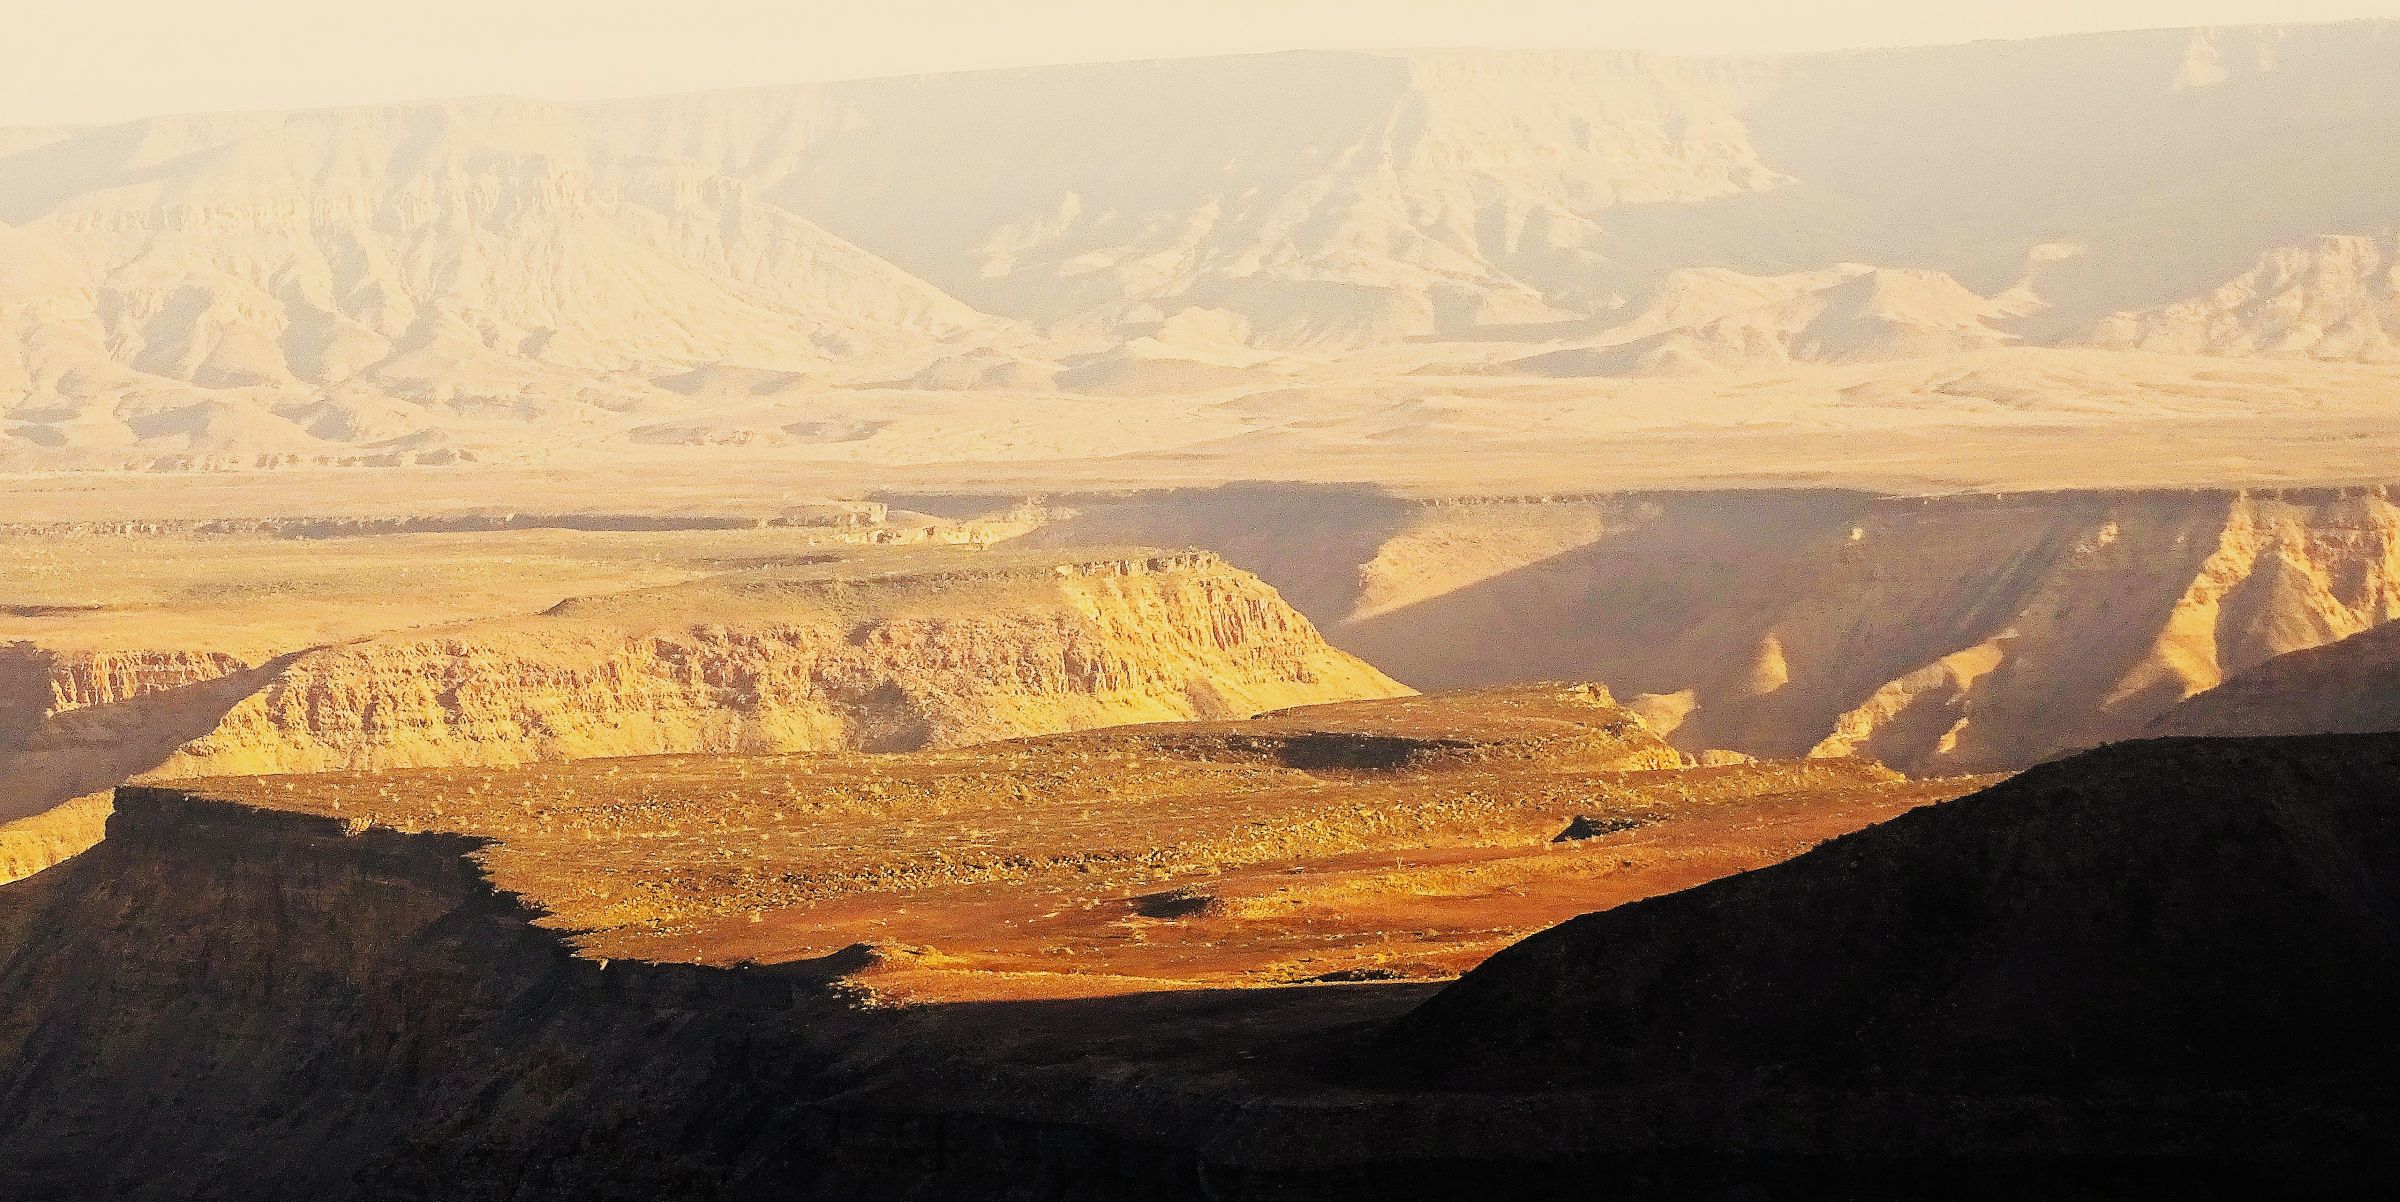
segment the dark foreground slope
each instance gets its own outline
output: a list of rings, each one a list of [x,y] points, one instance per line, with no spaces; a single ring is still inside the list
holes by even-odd
[[[1737,1088],[1906,1090],[1926,1093],[2146,1099],[2229,1091],[2287,1093],[2297,1105],[2386,1094],[2400,1065],[2400,737],[2273,739],[2122,744],[2032,770],[1995,788],[1861,831],[1779,865],[1572,921],[1505,950],[1396,1026],[1386,1045],[1419,1079],[1467,1089],[1588,1087],[1637,1080],[1711,1081]]]
[[[2337,642],[2280,655],[2182,703],[2153,721],[2152,732],[2163,735],[2214,736],[2254,736],[2321,733],[2367,733],[2400,731],[2400,622],[2389,622]]]
[[[728,971],[581,960],[479,875],[470,838],[371,831],[348,835],[340,823],[184,800],[154,790],[125,790],[105,841],[69,864],[0,891],[0,1198],[655,1197],[661,1187],[706,1194],[759,1145],[764,1114],[786,1083],[822,1069],[811,1012],[830,1008],[804,971]]]
[[[338,822],[126,789],[108,840],[83,858],[0,891],[0,1198],[1313,1199],[1652,1197],[2109,1197],[2390,1196],[2400,1185],[2400,1041],[2391,1038],[2400,973],[2400,736],[2126,745],[2049,766],[1979,795],[1917,811],[1779,866],[1578,920],[1521,944],[1450,988],[1358,986],[856,1010],[825,984],[829,964],[735,971],[579,961],[480,877],[458,838],[349,832]]]

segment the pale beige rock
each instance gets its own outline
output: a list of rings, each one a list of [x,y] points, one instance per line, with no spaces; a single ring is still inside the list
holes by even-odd
[[[1031,538],[1066,544],[1083,537],[1209,542],[1286,590],[1341,645],[1421,688],[1564,676],[1606,681],[1642,719],[1688,753],[1721,747],[1766,756],[1862,754],[1913,772],[1967,772],[2022,766],[2060,751],[2135,734],[2167,708],[2273,656],[2334,641],[2400,615],[2400,504],[2384,486],[2316,490],[2081,492],[1918,498],[1806,492],[1624,494],[1415,502],[1395,496],[1253,489],[1056,500],[1064,516]]]
[[[951,551],[878,568],[872,558],[815,566],[773,566],[661,587],[566,600],[541,613],[384,634],[293,652],[251,667],[221,655],[162,649],[64,655],[19,651],[12,683],[47,690],[40,711],[19,713],[12,743],[0,749],[0,799],[24,811],[137,774],[163,777],[453,765],[508,765],[593,757],[711,751],[908,750],[1137,722],[1234,718],[1298,705],[1402,695],[1408,691],[1362,661],[1327,646],[1310,623],[1255,577],[1206,552],[1026,553]]]

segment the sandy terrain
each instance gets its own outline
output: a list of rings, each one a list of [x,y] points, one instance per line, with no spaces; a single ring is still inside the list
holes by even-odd
[[[430,468],[273,469],[190,476],[27,474],[44,461],[26,460],[6,483],[26,520],[422,511],[447,507],[585,508],[599,495],[611,506],[708,513],[773,509],[771,497],[853,495],[875,489],[1133,487],[1253,480],[1374,481],[1433,492],[1631,488],[1844,486],[1907,492],[2042,488],[2340,484],[2387,480],[2400,456],[2389,399],[2400,387],[2400,366],[2333,364],[2241,364],[2217,358],[2082,350],[2004,349],[1907,362],[1764,369],[1698,380],[1498,380],[1482,376],[1353,377],[1193,396],[1070,400],[957,394],[835,393],[811,402],[812,421],[909,410],[868,436],[830,448],[746,445],[736,435],[751,423],[799,419],[714,408],[690,420],[727,431],[729,446],[624,446],[536,424],[520,434],[530,463],[469,463]]]

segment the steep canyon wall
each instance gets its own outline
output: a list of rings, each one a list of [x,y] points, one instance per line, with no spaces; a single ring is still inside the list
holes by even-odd
[[[1257,487],[1057,498],[1036,542],[1138,541],[1211,546],[1279,587],[1338,644],[1421,689],[1554,677],[1603,681],[1688,751],[1722,747],[1766,755],[1862,752],[1915,772],[2018,768],[2062,751],[2131,735],[2171,706],[2271,657],[2347,637],[2400,615],[2400,511],[2389,488],[2069,492],[1900,498],[1841,491],[1695,492],[1574,496],[1409,498],[1374,490]]]

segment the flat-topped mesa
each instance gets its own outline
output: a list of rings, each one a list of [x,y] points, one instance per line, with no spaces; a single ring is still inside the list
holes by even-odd
[[[253,1166],[268,1163],[283,1186],[338,1198],[358,1180],[404,1181],[433,1153],[410,1146],[446,1115],[473,1113],[503,1093],[519,1100],[476,1115],[477,1141],[535,1148],[545,1125],[568,1113],[600,1127],[610,1112],[648,1116],[645,1102],[609,1102],[631,1080],[648,1080],[706,1106],[729,1091],[698,1066],[727,1063],[734,1048],[749,1062],[789,1064],[834,1007],[804,977],[613,964],[576,959],[522,901],[493,888],[473,862],[474,838],[349,829],[342,821],[190,799],[164,790],[125,788],[105,842],[76,860],[0,891],[0,1079],[0,1191],[16,1197],[254,1197]],[[654,1136],[634,1136],[639,1160],[670,1163],[681,1130],[662,1124]],[[599,1088],[493,1088],[560,1069]],[[227,1151],[270,1129],[282,1155]],[[102,1133],[120,1125],[148,1132],[136,1149]],[[627,1065],[635,1077],[585,1076],[604,1064]],[[432,1193],[482,1190],[453,1175]],[[655,1025],[666,1012],[693,1015],[670,1032]],[[188,990],[202,976],[224,988]],[[59,1076],[46,1065],[80,1064]]]
[[[1373,667],[1325,644],[1313,626],[1263,583],[1208,553],[1129,553],[903,557],[878,571],[851,564],[785,566],[567,602],[536,616],[472,622],[321,648],[297,657],[160,768],[165,776],[529,762],[639,753],[918,749],[1133,722],[1235,717],[1293,705],[1405,693]]]

